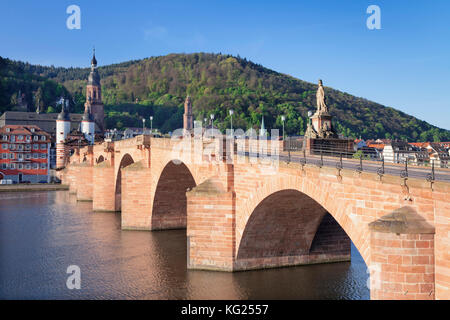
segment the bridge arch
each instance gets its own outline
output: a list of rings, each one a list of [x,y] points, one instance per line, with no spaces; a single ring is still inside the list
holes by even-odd
[[[121,211],[121,201],[122,185],[121,187],[122,181],[122,169],[134,163],[135,162],[131,155],[127,153],[122,156],[117,172],[115,182],[115,210],[117,211]]]
[[[332,190],[339,184],[327,182],[320,184],[316,181],[305,176],[291,176],[284,175],[280,177],[265,178],[262,184],[264,187],[255,189],[246,199],[238,200],[237,207],[236,240],[236,258],[248,258],[248,242],[251,237],[262,237],[255,234],[255,228],[266,216],[278,223],[277,227],[281,229],[288,227],[287,223],[276,219],[277,215],[272,209],[284,211],[284,215],[293,217],[303,208],[305,212],[310,211],[308,225],[308,238],[296,238],[299,244],[303,243],[302,249],[295,250],[292,246],[286,246],[282,251],[283,255],[289,252],[305,252],[311,248],[311,244],[323,218],[329,215],[347,235],[355,245],[368,267],[370,265],[368,248],[369,244],[368,231],[355,223],[351,215],[355,207],[349,202],[339,198],[339,190]],[[266,242],[266,246],[273,251],[279,248],[275,244],[277,240],[279,244],[283,241],[280,237],[270,245]],[[291,223],[289,231],[284,232],[294,233],[296,229]],[[269,250],[260,255],[270,255]],[[295,222],[299,223],[303,220],[299,217]],[[271,224],[266,222],[266,229]],[[272,211],[274,216],[269,216]],[[299,202],[304,204],[299,206]]]
[[[171,229],[186,228],[187,218],[187,203],[186,192],[197,185],[196,181],[192,172],[184,162],[177,160],[170,160],[159,171],[159,172],[154,194],[152,208],[152,230],[165,229]]]
[[[246,269],[275,266],[327,262],[350,261],[350,239],[333,217],[316,201],[307,195],[295,189],[284,189],[271,194],[262,200],[253,211],[248,220],[243,231],[240,243],[237,248],[236,269]]]

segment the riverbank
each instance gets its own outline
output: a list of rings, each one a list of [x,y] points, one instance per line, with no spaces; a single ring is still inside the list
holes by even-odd
[[[56,184],[13,184],[11,185],[0,185],[0,192],[20,192],[41,191],[52,191],[65,190],[69,190],[69,186],[68,185]]]

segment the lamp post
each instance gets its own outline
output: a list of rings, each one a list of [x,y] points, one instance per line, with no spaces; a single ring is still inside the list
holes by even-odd
[[[285,119],[286,119],[284,115],[281,116],[281,117],[283,129],[283,134],[282,136],[284,141],[285,137]]]
[[[150,134],[152,134],[152,126],[153,116],[150,116],[151,125],[151,129]]]
[[[309,124],[312,124],[311,118],[313,114],[313,112],[312,111],[308,111],[308,120]]]
[[[213,126],[214,116],[215,118],[214,114],[212,114],[210,115],[211,123],[211,129],[213,129]]]
[[[233,118],[234,110],[232,109],[230,109],[229,112],[231,119],[231,136],[234,137],[233,130]]]
[[[142,132],[143,136],[145,132],[144,133],[145,129],[145,123],[146,119],[144,118],[142,119],[143,125],[143,134]]]

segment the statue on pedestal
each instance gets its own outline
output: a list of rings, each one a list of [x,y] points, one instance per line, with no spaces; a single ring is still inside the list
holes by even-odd
[[[318,88],[316,95],[317,107],[317,113],[328,113],[328,108],[326,104],[326,100],[323,85],[322,80],[319,79]]]

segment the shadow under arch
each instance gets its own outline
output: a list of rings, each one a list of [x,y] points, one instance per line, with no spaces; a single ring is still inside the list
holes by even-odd
[[[134,163],[133,159],[129,154],[125,154],[122,158],[119,167],[116,178],[115,193],[115,211],[121,211],[121,181],[122,169]]]
[[[152,230],[173,229],[179,229],[186,228],[187,220],[187,202],[186,191],[196,186],[195,179],[187,166],[182,162],[177,160],[168,162],[160,174],[154,196],[152,210]]]
[[[315,200],[302,192],[292,189],[285,189],[273,193],[264,198],[256,207],[251,214],[244,228],[236,256],[236,269],[254,269],[329,262],[350,261],[351,253],[351,241],[349,237],[339,224],[326,209]]]

